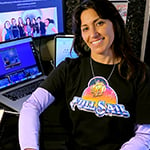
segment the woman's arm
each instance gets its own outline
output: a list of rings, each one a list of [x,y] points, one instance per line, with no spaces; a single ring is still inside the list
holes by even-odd
[[[2,41],[5,41],[5,37],[6,33],[7,32],[5,28],[4,28],[2,32]]]
[[[141,125],[138,125],[138,129],[136,131],[136,135],[127,142],[123,144],[120,150],[150,150],[150,124],[145,124]]]
[[[19,142],[21,149],[22,150],[39,150],[39,129],[40,127],[39,116],[54,100],[54,98],[49,92],[42,88],[38,88],[31,96],[26,102],[24,102],[23,106],[20,112],[19,121]]]

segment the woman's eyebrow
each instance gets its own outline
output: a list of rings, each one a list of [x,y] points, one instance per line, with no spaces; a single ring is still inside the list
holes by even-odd
[[[94,24],[96,22],[101,18],[99,17],[94,20],[93,21]],[[87,24],[81,24],[81,27],[83,27],[87,26]]]

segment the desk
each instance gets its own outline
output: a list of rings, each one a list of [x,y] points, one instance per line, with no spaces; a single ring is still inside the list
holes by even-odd
[[[19,146],[18,137],[18,115],[8,113],[4,113],[0,126],[0,150],[20,150]],[[12,111],[12,110],[5,106],[1,104],[0,103],[0,108],[5,109],[7,111]]]
[[[65,121],[66,117],[61,117],[60,119],[60,112],[62,116],[62,114],[61,109],[62,111],[62,104],[55,104],[55,103],[46,109],[44,113],[40,116],[41,124],[40,144],[40,150],[67,150],[66,144],[68,140],[68,134],[64,127],[63,128],[62,122]],[[3,119],[0,126],[0,150],[20,150],[18,138],[18,117],[20,116],[16,115],[7,113],[4,113]],[[1,104],[0,103],[0,108],[2,108],[8,111],[13,111]]]

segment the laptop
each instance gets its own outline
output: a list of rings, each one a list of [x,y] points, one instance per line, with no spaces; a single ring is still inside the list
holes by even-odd
[[[33,43],[32,37],[25,37],[27,38],[23,38],[0,43],[0,103],[1,103],[18,112],[20,112],[23,102],[27,100],[31,94],[39,85],[46,77],[42,71],[42,67],[40,63],[38,55]]]
[[[72,35],[56,35],[54,39],[55,41],[55,55],[54,64],[56,68],[63,60],[66,60],[64,59],[68,57],[71,58],[77,58],[78,56],[75,52],[73,48],[71,52],[71,50],[74,38],[74,36]]]

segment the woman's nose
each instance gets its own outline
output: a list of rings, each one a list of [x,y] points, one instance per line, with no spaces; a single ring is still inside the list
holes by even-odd
[[[92,26],[91,31],[90,33],[92,38],[97,38],[95,37],[99,36],[99,34],[96,28],[94,26],[93,28]]]

